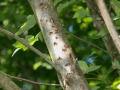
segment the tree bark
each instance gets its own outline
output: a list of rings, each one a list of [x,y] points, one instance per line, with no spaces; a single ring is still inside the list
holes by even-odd
[[[70,45],[68,42],[68,41],[65,36],[64,29],[62,25],[59,20],[58,15],[56,11],[54,6],[53,5],[52,0],[28,0],[37,18],[38,23],[40,27],[46,44],[52,59],[52,63],[53,61],[56,67],[55,69],[56,69],[59,80],[59,81],[61,85],[64,90],[90,90],[90,89],[86,80],[82,72],[79,68],[77,62]]]
[[[7,77],[4,73],[0,72],[0,87],[5,90],[21,90],[15,83],[11,81],[11,79]]]

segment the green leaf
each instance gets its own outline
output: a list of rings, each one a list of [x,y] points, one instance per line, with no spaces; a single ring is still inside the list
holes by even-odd
[[[25,22],[24,23],[16,33],[16,35],[19,35],[27,31],[33,27],[35,26],[36,22],[35,16],[34,15],[30,15],[27,17],[27,21]]]
[[[104,84],[105,82],[103,81],[107,81],[107,83],[111,83],[110,78],[109,80],[109,76],[113,70],[110,66],[110,68],[102,67],[100,70],[101,73],[97,75],[98,79],[102,81]]]
[[[120,16],[116,16],[116,18],[114,18],[114,23],[116,26],[120,26]],[[118,28],[117,30],[119,30]]]
[[[92,17],[86,17],[82,20],[86,23],[88,23],[92,22]]]
[[[91,81],[90,80],[89,85],[92,87],[96,86],[102,83],[101,81],[97,81],[93,80],[95,81]],[[97,78],[96,77],[96,79],[97,79]]]
[[[38,38],[31,35],[27,35],[25,38],[25,39],[30,45],[34,45],[35,42],[38,41]],[[19,48],[23,50],[24,51],[28,49],[27,47],[20,43],[21,42],[16,41],[13,45],[15,48]]]
[[[94,71],[100,68],[102,66],[90,66],[87,70],[86,72],[88,72],[86,73]]]
[[[43,41],[43,37],[42,32],[39,32],[35,37],[40,39],[41,43]]]
[[[58,13],[61,13],[63,11],[61,10],[65,10],[63,9],[69,6],[75,2],[77,0],[72,0],[70,1],[65,1],[64,3],[60,3],[57,8]]]
[[[15,49],[12,55],[12,58],[18,51],[22,48],[19,48]]]
[[[87,17],[87,13],[86,10],[82,7],[80,10],[76,11],[73,17],[74,18],[81,19],[85,17],[86,15]]]
[[[100,32],[99,33],[95,32],[97,33],[93,36],[95,37],[91,37],[94,39],[98,39],[103,37],[107,35],[108,34],[110,33],[108,32],[107,28],[102,28]]]
[[[34,71],[35,70],[39,69],[37,68],[41,66],[47,68],[45,69],[51,70],[52,68],[52,66],[47,63],[38,62],[34,64],[33,67]]]
[[[84,61],[78,61],[78,63],[80,67],[84,73],[87,73],[88,66],[86,62]]]
[[[87,73],[94,71],[100,68],[102,66],[96,66],[94,65],[90,66],[89,67],[85,61],[78,61],[78,63],[80,67],[84,73],[84,74]]]
[[[43,63],[42,66],[49,70],[53,69],[52,68],[52,66],[47,63]]]
[[[97,90],[101,87],[97,86],[93,86],[92,88],[91,86],[91,90]]]
[[[16,49],[17,48],[23,49],[23,51],[27,50],[27,47],[20,43],[21,42],[16,41],[13,45]]]
[[[55,6],[63,0],[55,0],[54,2],[54,6]]]
[[[39,66],[40,67],[42,64],[42,62],[38,62],[34,64],[33,67],[34,70],[37,70]]]
[[[27,40],[30,45],[33,45],[37,40],[38,42],[38,38],[31,35],[27,35],[25,38],[25,40]]]
[[[112,85],[109,86],[113,89],[111,90],[120,90],[116,87],[118,87],[119,84],[120,86],[120,77],[118,77],[113,81]]]
[[[114,60],[112,63],[113,67],[116,69],[120,69],[120,64],[118,60]]]
[[[92,51],[92,53],[88,55],[86,55],[80,60],[83,61],[87,59],[87,58],[92,56],[97,53],[95,52],[97,51]]]
[[[114,12],[118,15],[116,16],[120,16],[120,1],[116,0],[111,0],[111,6],[115,8],[113,8]]]
[[[97,90],[101,87],[97,86],[95,86],[90,88],[93,90]]]
[[[96,53],[96,51],[92,51],[92,52],[89,56],[89,57],[95,55]]]

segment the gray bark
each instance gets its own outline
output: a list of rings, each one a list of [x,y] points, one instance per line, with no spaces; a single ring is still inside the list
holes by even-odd
[[[90,89],[86,80],[82,72],[79,68],[77,63],[76,58],[67,39],[66,39],[63,27],[59,20],[58,15],[56,11],[54,6],[53,5],[52,0],[28,0],[36,16],[38,23],[40,27],[46,44],[52,59],[52,61],[54,64],[56,68],[54,69],[56,69],[59,80],[59,81],[61,85],[64,90],[90,90]]]
[[[6,76],[7,75],[1,72],[0,73],[0,87],[5,90],[21,90],[15,83],[11,81],[11,79]]]

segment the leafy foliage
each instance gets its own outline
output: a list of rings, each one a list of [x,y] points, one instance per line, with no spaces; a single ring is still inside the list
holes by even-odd
[[[105,47],[103,43],[101,38],[108,34],[107,30],[102,30],[101,32],[97,33],[93,26],[92,18],[90,17],[88,9],[85,0],[53,0],[59,14],[60,20],[64,26],[65,30],[72,33],[73,35],[69,34],[66,34],[66,36],[69,40],[72,46],[76,56],[78,59],[79,65],[86,77],[89,82],[90,87],[91,86],[92,90],[116,90],[118,85],[120,84],[120,79],[117,73],[117,70],[120,69],[120,64],[117,60],[111,62],[109,55],[102,50],[95,47],[78,39],[79,38],[83,39],[87,42],[91,42],[105,50]],[[32,80],[40,82],[53,83],[58,83],[57,74],[56,76],[55,72],[52,67],[42,60],[42,59],[32,52],[28,50],[28,48],[24,46],[20,43],[10,38],[1,33],[0,34],[0,67],[1,71],[3,71],[11,75],[23,77]],[[3,0],[1,1],[0,2],[0,26],[5,28],[19,36],[23,39],[24,39],[31,45],[32,45],[37,48],[42,52],[48,57],[50,58],[48,51],[43,39],[42,34],[39,30],[39,28],[36,22],[35,18],[31,9],[28,2],[24,0]],[[115,25],[119,33],[120,25],[120,1],[118,0],[106,0],[107,6],[113,8],[109,11],[111,15]],[[45,86],[40,86],[29,84],[24,82],[20,82],[16,81],[16,82],[22,89],[37,90],[61,90],[61,88],[59,87]],[[75,35],[77,38],[72,36]],[[111,68],[114,67],[114,69]]]
[[[79,61],[78,63],[80,67],[84,73],[88,73],[96,70],[100,68],[100,66],[96,66],[94,65],[88,66],[86,62],[84,61]]]
[[[76,11],[73,17],[74,18],[81,19],[87,16],[88,13],[87,12],[82,6],[78,11]]]
[[[27,20],[20,28],[16,33],[16,35],[19,35],[29,30],[34,26],[35,26],[36,22],[35,16],[33,15],[29,15],[27,18]]]
[[[31,35],[27,35],[25,38],[26,41],[31,45],[33,45],[37,40],[38,42],[38,35],[35,37]],[[13,44],[14,47],[23,49],[24,51],[28,49],[27,47],[20,43],[21,42],[15,41],[17,42]]]

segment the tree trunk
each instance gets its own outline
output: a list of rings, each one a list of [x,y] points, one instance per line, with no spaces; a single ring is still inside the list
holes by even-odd
[[[95,2],[92,1],[94,0],[86,0],[88,7],[88,8],[93,19],[94,26],[98,32],[102,30],[104,28],[106,28],[105,24],[99,12]],[[109,55],[113,61],[116,60],[118,60],[120,63],[120,55],[112,39],[110,35],[105,35],[107,36],[102,37],[104,43],[106,47],[109,54]],[[118,70],[118,74],[120,75],[120,70]]]
[[[63,27],[58,18],[58,15],[56,11],[54,6],[53,5],[52,0],[29,0],[29,2],[37,18],[38,23],[40,27],[46,44],[52,59],[56,67],[55,69],[56,69],[59,80],[59,81],[61,85],[64,90],[90,90],[90,89],[86,80],[83,75],[82,71],[79,68],[77,62],[70,45],[68,42],[68,40],[66,39]]]
[[[56,67],[55,69],[56,69],[58,75],[59,81],[61,85],[64,90],[90,90],[90,87],[89,89],[88,84],[82,73],[82,72],[79,68],[77,62],[70,45],[68,42],[68,40],[66,39],[63,27],[58,18],[58,15],[56,11],[54,6],[53,5],[52,0],[29,0],[29,2],[37,18],[38,23],[40,27],[45,41],[48,49],[51,56],[52,60],[54,63]]]

